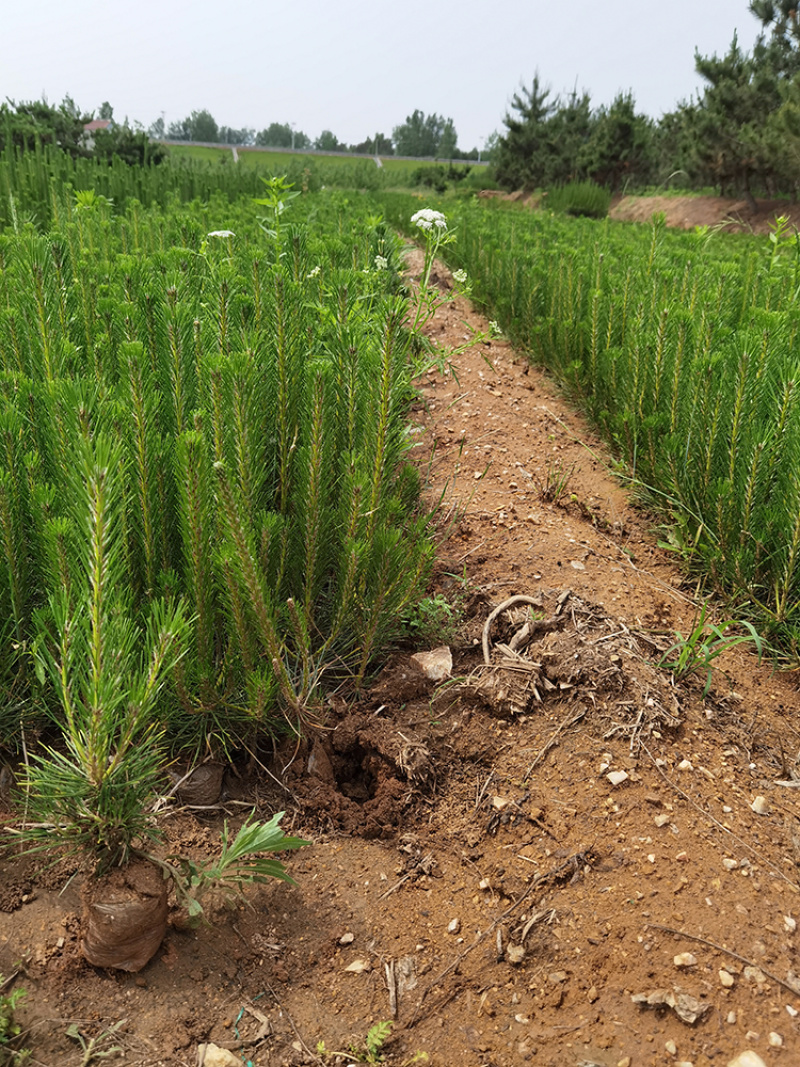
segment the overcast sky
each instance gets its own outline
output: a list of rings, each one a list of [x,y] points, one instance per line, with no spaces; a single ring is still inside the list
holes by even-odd
[[[357,143],[378,130],[389,135],[415,108],[454,118],[461,149],[481,147],[487,135],[499,128],[513,92],[536,73],[557,92],[588,89],[595,105],[610,102],[619,90],[632,90],[640,109],[656,117],[698,90],[693,53],[725,53],[736,29],[742,46],[750,49],[759,28],[745,0],[674,0],[637,4],[627,0],[472,0],[435,4],[427,0],[160,0],[30,0],[20,3],[3,0],[0,18],[0,98],[62,100],[67,92],[87,112],[108,99],[118,120],[126,116],[147,126],[164,112],[167,124],[206,107],[221,125],[261,129],[273,122],[293,122],[313,139],[325,128],[347,143]]]

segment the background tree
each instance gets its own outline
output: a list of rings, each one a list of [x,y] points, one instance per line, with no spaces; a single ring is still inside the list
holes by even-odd
[[[219,127],[211,114],[207,109],[192,111],[190,115],[184,119],[170,124],[168,128],[168,139],[174,140],[195,141],[213,143],[219,143]]]
[[[782,142],[777,114],[783,105],[792,80],[800,71],[800,52],[787,48],[784,38],[774,36],[768,40],[760,35],[751,53],[742,52],[735,34],[730,47],[723,57],[695,55],[696,68],[706,82],[702,95],[692,104],[684,105],[680,113],[684,129],[684,143],[687,147],[687,165],[697,181],[718,186],[721,195],[742,194],[755,208],[754,188],[774,194],[790,177],[786,147]]]
[[[255,143],[260,146],[290,148],[304,149],[310,147],[310,139],[303,131],[293,130],[291,125],[287,123],[282,124],[274,122],[259,132],[255,138]]]
[[[519,92],[514,93],[511,102],[511,111],[506,113],[504,120],[506,131],[500,138],[497,148],[496,167],[497,180],[503,186],[510,188],[541,184],[543,160],[548,148],[548,137],[547,122],[556,109],[557,102],[550,100],[550,88],[541,84],[538,72],[535,72],[530,88],[522,85]]]
[[[451,158],[457,144],[457,136],[453,120],[434,113],[426,116],[424,112],[416,110],[401,124],[393,129],[393,138],[396,154],[402,156]]]
[[[592,180],[616,192],[624,182],[630,180],[636,186],[647,185],[652,179],[655,168],[655,151],[654,124],[647,116],[636,113],[634,99],[631,93],[619,93],[610,106],[600,108],[593,119],[587,140],[578,153],[580,172]]]
[[[81,113],[70,96],[66,96],[62,104],[56,107],[43,100],[14,103],[11,99],[0,105],[0,149],[8,143],[25,150],[32,150],[37,142],[44,145],[56,145],[74,156],[87,155],[83,139],[84,125],[92,120],[89,113]]]
[[[148,135],[154,140],[164,140],[166,136],[165,120],[163,116],[159,116],[148,128],[147,131]]]
[[[141,129],[135,130],[126,123],[104,130],[100,130],[95,133],[93,154],[96,158],[106,159],[109,163],[114,156],[131,165],[157,165],[167,158],[168,152],[164,146],[152,143],[147,132]]]
[[[377,133],[376,135],[367,138],[358,144],[350,145],[348,151],[358,154],[381,155],[393,155],[394,149],[391,139],[382,133]]]
[[[255,130],[251,128],[235,128],[224,126],[219,128],[219,141],[224,144],[248,146],[255,144]]]
[[[326,129],[321,132],[314,142],[314,148],[321,151],[347,151],[346,145],[340,143],[337,137],[331,131]]]
[[[98,118],[102,120],[113,120],[113,108],[108,101],[104,101],[98,110]]]

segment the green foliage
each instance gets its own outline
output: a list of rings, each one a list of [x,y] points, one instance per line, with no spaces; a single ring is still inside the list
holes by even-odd
[[[505,117],[506,132],[499,139],[495,152],[496,179],[506,188],[536,188],[557,186],[590,180],[614,191],[624,182],[646,184],[653,174],[654,152],[654,128],[651,121],[636,112],[632,94],[619,94],[610,106],[592,111],[589,94],[573,92],[565,99],[551,96],[550,89],[543,86],[537,73],[529,89],[524,84],[512,98],[511,110]]]
[[[30,1052],[19,1047],[22,1036],[22,1028],[15,1020],[15,1008],[26,995],[25,989],[19,988],[6,992],[7,981],[0,973],[0,1067],[19,1067],[28,1061]]]
[[[13,744],[22,724],[48,717],[72,739],[54,741],[44,759],[53,778],[34,777],[44,824],[78,819],[92,794],[105,801],[109,851],[131,846],[118,837],[114,804],[131,795],[123,822],[143,805],[159,750],[156,727],[127,723],[126,686],[141,676],[136,637],[181,621],[182,656],[164,670],[170,681],[158,694],[158,720],[168,747],[221,751],[302,725],[322,703],[321,684],[350,675],[359,683],[376,654],[402,632],[402,616],[427,581],[434,545],[408,460],[407,412],[413,396],[408,307],[399,293],[400,243],[366,197],[329,194],[295,196],[277,242],[260,228],[251,196],[232,206],[221,196],[164,214],[133,201],[125,211],[94,186],[51,196],[56,228],[43,238],[17,215],[16,229],[0,237],[0,465],[0,678],[8,696],[3,712],[4,744]],[[107,478],[103,581],[105,614],[82,610],[93,594],[84,557],[93,537],[84,500],[87,441],[97,449],[93,466]],[[98,770],[123,736],[137,773],[128,794]],[[109,649],[98,676],[106,687],[96,702],[78,653],[82,645]],[[268,229],[292,188],[279,178],[270,188]],[[113,656],[126,664],[125,683],[114,688]],[[54,670],[69,651],[67,682]],[[82,751],[99,751],[88,776]],[[30,649],[40,651],[38,679]]]
[[[711,685],[714,661],[727,649],[743,644],[754,643],[760,661],[764,648],[764,643],[749,621],[731,621],[715,624],[708,622],[707,604],[703,604],[700,613],[691,632],[687,635],[676,634],[677,640],[664,654],[658,662],[658,666],[671,671],[675,679],[679,680],[695,673],[706,671],[706,679],[703,695],[707,695]],[[731,634],[730,630],[740,630],[744,628],[748,632]]]
[[[403,123],[394,128],[392,136],[395,148],[395,153],[399,156],[420,157],[452,159],[457,149],[457,135],[452,119],[433,113],[428,115],[416,109]]]
[[[299,149],[310,147],[311,142],[309,137],[302,131],[294,131],[289,123],[282,124],[274,122],[267,127],[263,129],[256,135],[255,140],[256,145],[272,147],[294,148]]]
[[[56,146],[73,157],[87,155],[83,140],[84,125],[92,119],[89,113],[82,114],[76,107],[70,97],[66,97],[60,106],[55,106],[43,101],[16,102],[8,100],[0,106],[0,151],[4,150],[8,156],[14,148],[32,153],[43,146]]]
[[[167,133],[168,139],[192,141],[197,142],[214,143],[220,141],[220,132],[216,121],[207,109],[192,111],[190,115],[183,119],[170,124]]]
[[[122,1046],[111,1045],[116,1034],[125,1024],[127,1020],[120,1020],[102,1031],[94,1037],[87,1037],[75,1022],[66,1029],[66,1036],[77,1042],[80,1047],[82,1055],[80,1067],[89,1067],[94,1060],[101,1060],[124,1052]]]
[[[751,619],[771,645],[794,659],[800,652],[800,342],[800,257],[796,236],[780,223],[769,238],[669,231],[659,217],[648,228],[509,209],[501,204],[450,203],[450,226],[458,226],[458,242],[442,249],[452,266],[468,271],[476,292],[512,341],[521,345],[562,379],[628,466],[633,483],[673,529],[674,545],[745,618]],[[381,197],[389,218],[403,226],[414,199],[399,193]]]
[[[405,614],[404,623],[410,635],[421,643],[436,641],[440,643],[448,641],[457,631],[461,621],[462,611],[440,592],[432,596],[425,597],[413,604]]]
[[[577,217],[583,216],[600,219],[606,217],[611,201],[611,195],[608,189],[601,187],[590,181],[584,182],[572,182],[566,185],[554,187],[548,190],[546,204],[551,210],[560,212]]]
[[[153,836],[145,806],[158,787],[163,771],[160,733],[152,715],[166,679],[182,657],[181,645],[190,628],[182,605],[153,601],[144,634],[132,619],[125,568],[119,475],[122,464],[121,449],[99,436],[92,441],[79,438],[68,456],[72,485],[69,498],[74,541],[73,559],[66,565],[70,583],[51,593],[48,608],[33,613],[39,632],[34,644],[39,683],[51,682],[58,704],[53,711],[64,730],[65,751],[50,747],[33,754],[21,781],[30,821],[18,836],[38,849],[50,848],[54,841],[91,853],[102,866],[125,864],[136,840]]]
[[[203,916],[203,900],[210,891],[217,891],[228,897],[239,896],[246,885],[261,884],[275,878],[295,885],[280,861],[265,857],[281,851],[294,850],[310,844],[307,840],[286,835],[278,824],[286,812],[279,812],[266,822],[245,821],[232,841],[226,821],[222,833],[222,850],[217,860],[200,863],[181,857],[168,857],[168,862],[161,864],[174,882],[179,901],[193,921]]]

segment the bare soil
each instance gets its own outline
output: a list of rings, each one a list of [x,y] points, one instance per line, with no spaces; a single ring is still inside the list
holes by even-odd
[[[68,1026],[139,1067],[195,1065],[198,1043],[212,1041],[257,1067],[355,1062],[369,1028],[383,1019],[396,1024],[380,1054],[397,1067],[424,1051],[438,1067],[726,1065],[747,1049],[769,1065],[800,1063],[800,967],[798,960],[800,813],[795,777],[800,740],[797,679],[738,649],[722,655],[705,694],[705,672],[679,682],[656,664],[677,631],[689,632],[696,612],[694,590],[659,543],[654,519],[634,509],[602,444],[545,377],[500,338],[468,350],[451,373],[430,372],[420,384],[416,453],[431,502],[442,496],[447,519],[431,595],[440,594],[463,607],[464,620],[453,633],[443,624],[425,645],[396,651],[359,699],[343,692],[331,698],[327,725],[300,748],[261,755],[263,770],[243,762],[225,772],[221,805],[210,810],[172,809],[161,816],[170,844],[201,855],[214,851],[221,822],[253,805],[264,815],[286,809],[285,827],[315,842],[286,860],[298,884],[255,887],[239,905],[220,904],[209,927],[172,926],[155,959],[137,974],[93,969],[79,954],[80,872],[65,863],[37,876],[31,861],[6,860],[0,869],[0,970],[29,991],[19,1013],[35,1063],[51,1067],[89,1063]],[[441,311],[430,331],[436,344],[457,345],[484,320],[460,297]],[[434,684],[411,655],[447,644],[454,660],[451,680]],[[527,597],[491,618],[501,603]]]
[[[784,200],[757,200],[755,212],[746,200],[709,196],[686,196],[620,197],[613,203],[609,213],[610,217],[621,221],[648,222],[654,213],[664,213],[668,226],[685,229],[692,229],[696,226],[718,227],[730,232],[749,232],[766,235],[777,216],[785,216],[793,227],[800,227],[800,205]]]

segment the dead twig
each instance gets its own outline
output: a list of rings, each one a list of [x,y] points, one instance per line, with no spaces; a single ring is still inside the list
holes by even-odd
[[[524,595],[515,595],[504,601],[493,610],[489,615],[484,626],[482,637],[482,645],[484,660],[485,664],[490,665],[491,661],[489,647],[489,635],[492,622],[504,611],[519,603],[525,603],[537,607],[541,607],[541,599]]]

